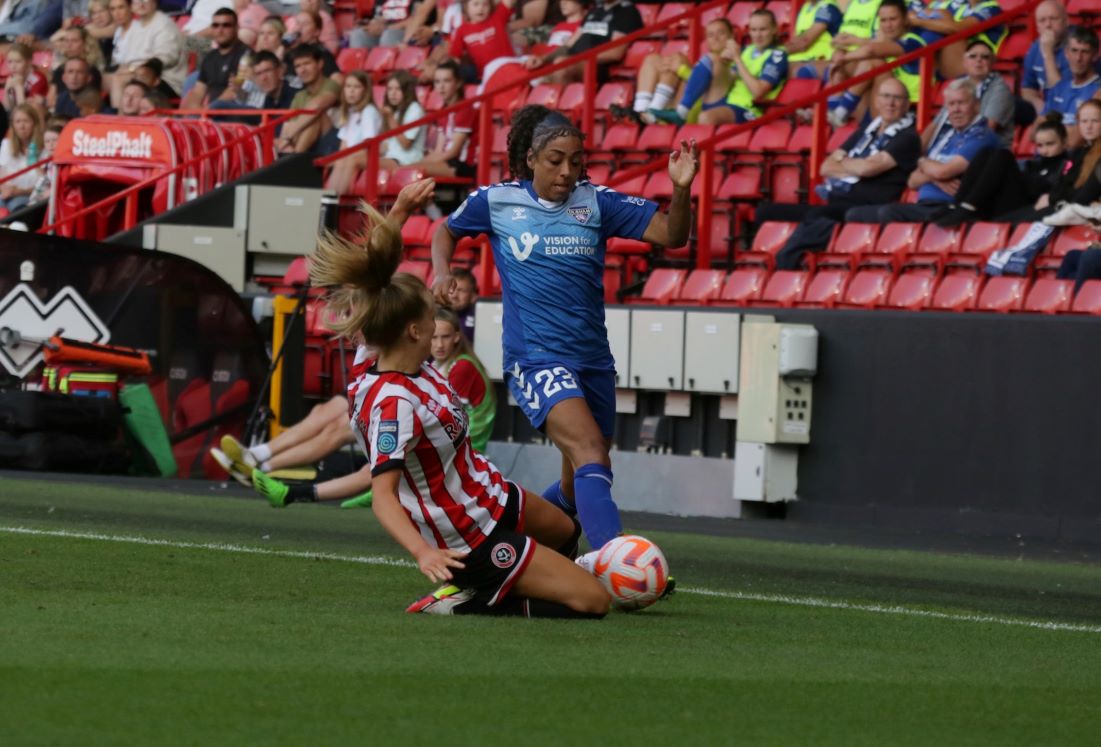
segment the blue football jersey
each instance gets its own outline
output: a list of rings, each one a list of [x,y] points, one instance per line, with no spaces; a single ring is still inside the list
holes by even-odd
[[[474,192],[448,219],[448,228],[455,237],[488,234],[501,280],[503,297],[504,359],[506,366],[516,362],[558,362],[605,368],[613,366],[604,318],[603,274],[606,240],[612,237],[640,239],[658,207],[654,202],[581,181],[564,203],[552,203],[538,198],[529,181],[500,183]]]

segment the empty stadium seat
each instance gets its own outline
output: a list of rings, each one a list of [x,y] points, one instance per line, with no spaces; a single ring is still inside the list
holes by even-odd
[[[1036,280],[1025,299],[1023,307],[1023,311],[1051,314],[1067,311],[1071,308],[1073,289],[1073,281],[1051,278],[1041,278]]]
[[[1073,300],[1070,310],[1075,313],[1089,314],[1094,315],[1101,315],[1101,280],[1087,280],[1082,286]]]
[[[426,282],[431,271],[431,263],[426,261],[412,260],[403,260],[398,266],[396,272],[400,272],[407,273],[416,277],[421,280]]]
[[[834,268],[819,269],[815,273],[801,299],[796,302],[796,306],[828,308],[835,306],[842,297],[847,286],[849,278],[849,270],[845,268],[838,269]]]
[[[947,311],[963,311],[973,308],[977,299],[982,283],[982,277],[974,274],[960,273],[943,277],[938,283],[928,308]]]
[[[558,101],[558,109],[569,116],[574,117],[578,116],[584,104],[585,96],[584,84],[579,82],[574,82],[566,85],[561,94]]]
[[[684,283],[687,274],[685,270],[666,268],[660,268],[654,270],[647,280],[640,296],[628,300],[629,303],[642,304],[667,305],[678,295]]]
[[[549,84],[543,83],[532,87],[527,97],[527,104],[532,105],[541,105],[551,109],[556,109],[563,90],[563,86],[559,84]]]
[[[873,308],[883,303],[890,287],[892,271],[884,269],[873,268],[859,270],[853,274],[848,286],[841,301],[840,305],[846,307],[854,307]]]
[[[1027,278],[1005,276],[991,277],[983,287],[975,307],[977,311],[1003,312],[1016,311],[1022,309],[1028,286]]]
[[[855,268],[863,254],[870,252],[875,247],[880,231],[880,225],[872,223],[846,223],[835,232],[833,239],[826,251],[815,258],[817,266],[830,265],[844,265],[851,268]]]
[[[796,224],[787,222],[767,221],[759,227],[754,237],[753,243],[749,251],[741,253],[735,259],[739,262],[748,261],[765,263],[769,268],[773,267],[775,255],[784,245],[795,229]]]
[[[368,71],[374,73],[387,73],[394,69],[398,54],[398,48],[394,47],[375,47],[370,49],[363,64],[363,68]]]
[[[934,264],[942,266],[950,255],[955,255],[959,254],[963,233],[963,228],[943,228],[935,224],[928,224],[922,233],[920,242],[906,259],[906,265],[921,265]]]
[[[982,267],[992,252],[1009,247],[1009,233],[1010,225],[1006,223],[977,222],[970,225],[966,236],[961,243],[959,253],[950,256],[947,262],[957,265],[964,265]]]
[[[337,64],[340,70],[345,73],[364,68],[367,56],[368,50],[364,48],[346,48],[340,50],[336,58]]]
[[[1058,230],[1051,248],[1051,255],[1058,257],[1064,256],[1068,251],[1076,249],[1084,249],[1091,244],[1101,241],[1101,236],[1092,226],[1083,225],[1079,226],[1069,226]]]
[[[914,310],[923,309],[930,303],[936,283],[936,277],[933,273],[913,272],[900,275],[893,284],[883,305],[887,308]]]
[[[718,298],[712,303],[716,306],[745,306],[759,298],[767,281],[768,271],[763,268],[756,267],[736,268],[726,279],[723,284]]]
[[[788,307],[792,306],[801,299],[809,281],[809,273],[804,271],[780,270],[773,272],[766,283],[759,299],[755,301],[750,305],[765,306],[777,306]]]
[[[690,272],[684,284],[677,294],[676,299],[677,303],[706,305],[717,298],[722,289],[725,273],[720,270],[697,269]]]

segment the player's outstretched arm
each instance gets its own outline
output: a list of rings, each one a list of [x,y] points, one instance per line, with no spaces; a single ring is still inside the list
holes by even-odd
[[[399,474],[395,469],[376,476],[373,485],[374,498],[372,508],[380,523],[393,538],[414,557],[420,571],[434,583],[441,583],[452,579],[451,568],[461,568],[465,567],[461,560],[466,554],[455,550],[431,547],[426,543],[401,507],[397,495],[397,489]]]
[[[683,246],[688,241],[691,225],[691,205],[690,200],[691,186],[699,168],[699,150],[695,140],[681,142],[679,149],[672,152],[669,158],[669,173],[673,186],[672,198],[667,213],[655,213],[643,235],[643,241],[671,248]]]
[[[456,281],[450,270],[450,264],[456,245],[456,240],[445,222],[439,225],[432,239],[431,247],[433,272],[435,279],[432,290],[437,302],[443,305],[448,305],[450,296],[455,286]]]
[[[392,220],[399,226],[405,223],[413,213],[424,208],[434,197],[435,180],[431,178],[426,178],[406,185],[400,190],[393,206],[387,215],[388,220]]]

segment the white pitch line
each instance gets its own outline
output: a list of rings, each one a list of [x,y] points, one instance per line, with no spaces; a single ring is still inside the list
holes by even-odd
[[[682,593],[759,602],[944,620],[956,622],[979,623],[1023,627],[1041,630],[1101,634],[1101,626],[1010,618],[973,614],[950,613],[898,606],[853,603],[812,597],[800,597],[772,594],[757,594],[689,587],[678,588],[677,593]],[[416,567],[411,562],[384,556],[354,556],[320,552],[280,550],[223,543],[199,543],[167,540],[128,535],[117,535],[66,530],[41,530],[22,527],[0,526],[0,532],[23,535],[83,539],[183,549],[195,549],[268,556],[331,560],[332,561],[396,567]]]

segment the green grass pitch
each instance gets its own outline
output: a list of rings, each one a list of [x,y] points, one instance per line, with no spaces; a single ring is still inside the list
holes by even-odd
[[[594,622],[406,616],[403,607],[430,587],[379,529],[370,511],[342,511],[314,504],[273,511],[264,502],[209,494],[181,495],[82,484],[4,479],[0,484],[0,745],[496,745],[968,745],[1096,745],[1101,739],[1101,572],[1098,566],[782,543],[646,531],[665,551],[684,591],[659,606]]]

